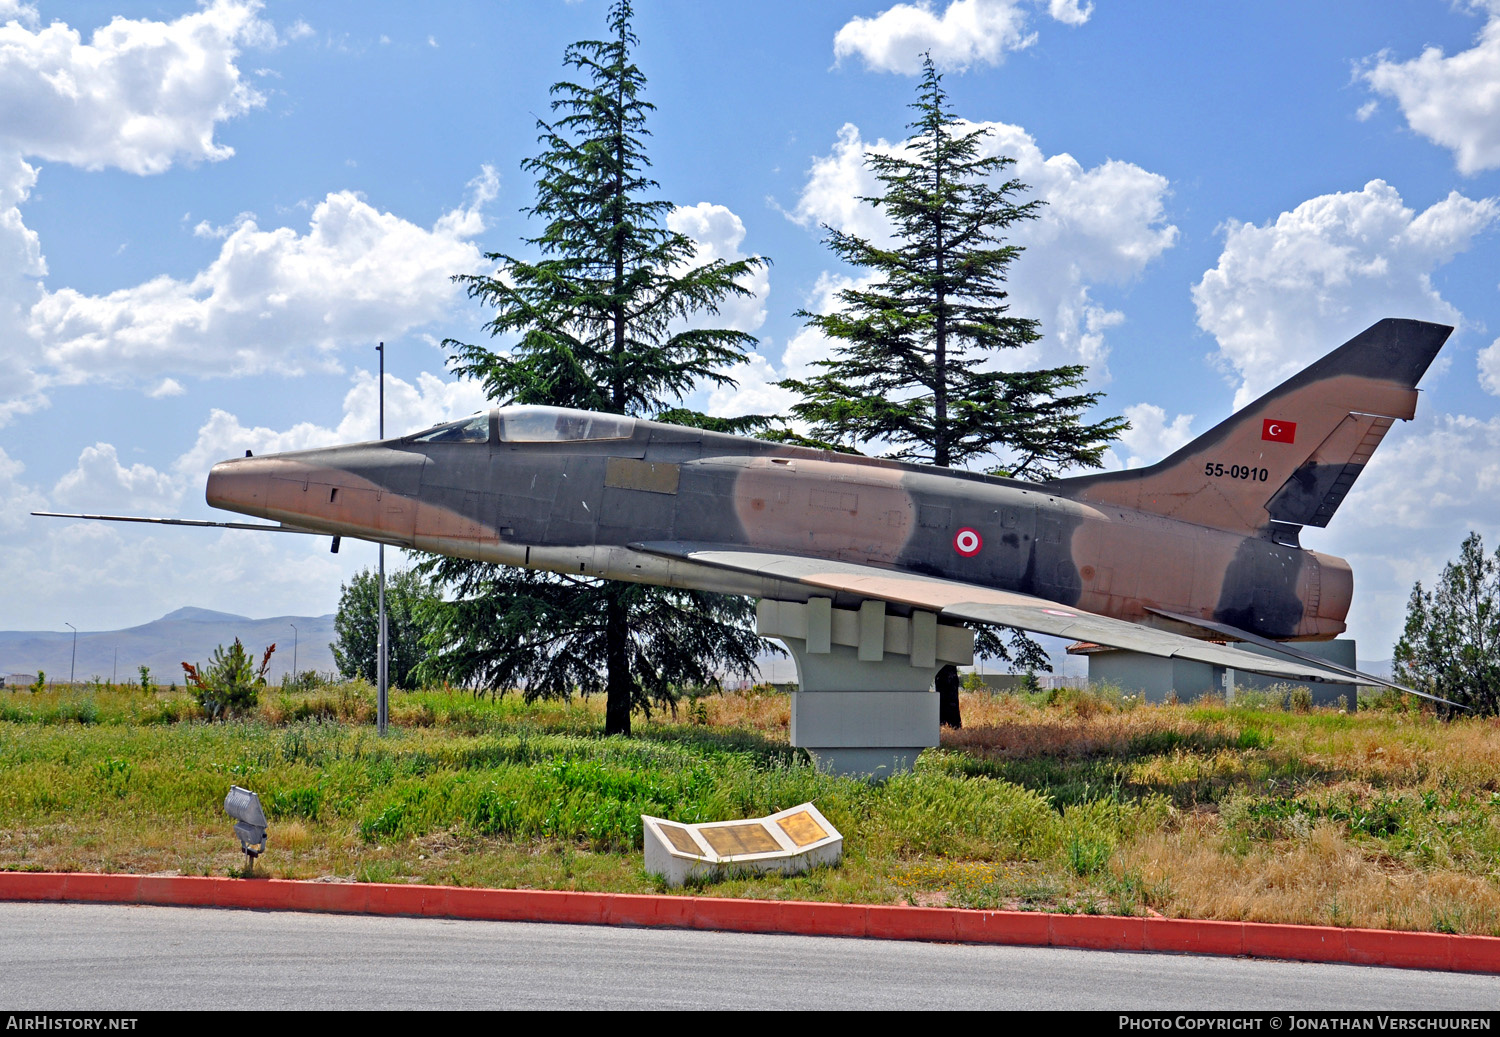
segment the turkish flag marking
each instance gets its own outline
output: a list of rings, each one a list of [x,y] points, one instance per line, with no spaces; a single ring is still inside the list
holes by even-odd
[[[1296,422],[1277,421],[1268,419],[1263,421],[1262,440],[1286,443],[1295,443]]]

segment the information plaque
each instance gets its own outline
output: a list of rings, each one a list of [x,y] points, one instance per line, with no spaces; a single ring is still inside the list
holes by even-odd
[[[810,802],[761,818],[694,824],[684,824],[643,814],[646,871],[663,877],[670,885],[680,886],[691,877],[714,877],[737,873],[799,873],[819,864],[834,864],[841,860],[843,837]]]

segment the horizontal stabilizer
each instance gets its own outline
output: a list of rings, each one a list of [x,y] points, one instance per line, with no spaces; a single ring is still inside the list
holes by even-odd
[[[1322,662],[1263,656],[1224,645],[1103,616],[1032,596],[869,565],[727,546],[679,542],[653,542],[630,545],[635,550],[800,585],[934,611],[945,618],[1011,627],[1169,658],[1182,658],[1298,682],[1347,683],[1349,677]]]

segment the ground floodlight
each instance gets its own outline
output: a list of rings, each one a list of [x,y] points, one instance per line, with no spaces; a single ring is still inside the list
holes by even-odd
[[[256,793],[238,786],[232,786],[223,806],[227,814],[236,819],[234,830],[241,843],[242,849],[249,859],[247,870],[253,870],[255,858],[265,851],[267,820]]]

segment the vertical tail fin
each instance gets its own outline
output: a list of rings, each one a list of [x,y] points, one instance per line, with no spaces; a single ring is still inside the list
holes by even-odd
[[[1380,321],[1157,464],[1146,468],[1055,481],[1055,491],[1077,500],[1133,508],[1228,530],[1251,533],[1278,526],[1293,535],[1301,525],[1326,526],[1394,420],[1413,418],[1419,381],[1452,331],[1448,326],[1412,320],[1390,318]]]

